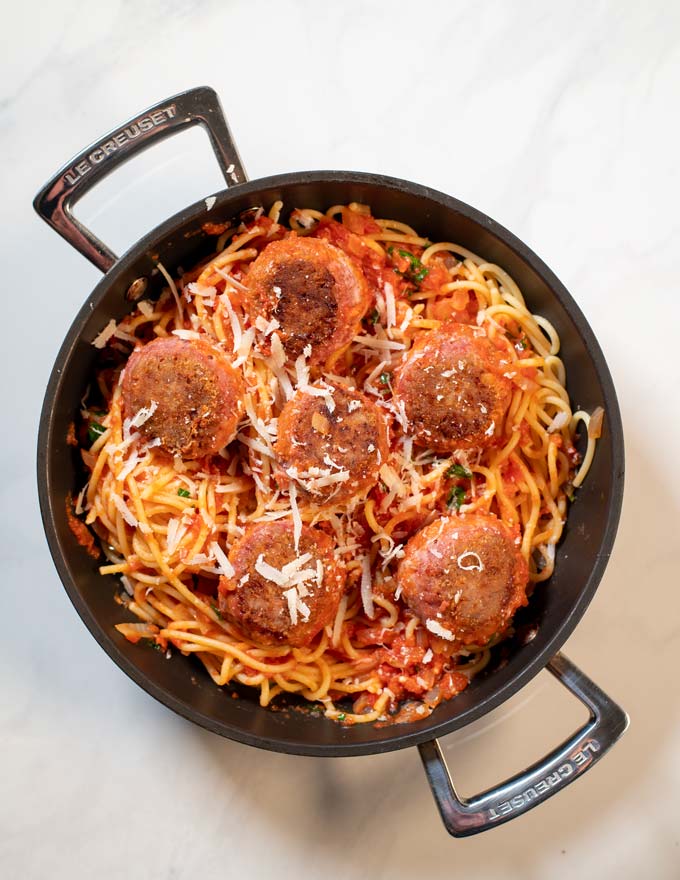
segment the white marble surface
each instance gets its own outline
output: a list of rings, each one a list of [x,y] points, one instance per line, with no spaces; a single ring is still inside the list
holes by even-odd
[[[678,324],[680,5],[668,2],[402,2],[132,2],[33,4],[1,1],[0,120],[3,334],[2,602],[0,654],[0,875],[9,878],[219,878],[225,877],[442,878],[680,877],[680,718],[677,683],[680,640],[677,557],[680,490],[676,460],[680,434],[677,381]],[[565,651],[630,711],[632,728],[608,757],[581,780],[525,817],[477,838],[453,842],[443,831],[414,750],[380,757],[325,762],[263,753],[219,739],[174,716],[130,683],[102,652],[77,618],[53,570],[39,520],[34,475],[36,425],[45,383],[62,337],[98,273],[36,218],[30,200],[45,178],[85,144],[156,100],[202,82],[218,89],[251,177],[318,166],[373,170],[417,180],[460,197],[498,219],[534,247],[571,289],[601,340],[619,391],[626,430],[628,479],[620,534],[601,589]],[[194,131],[134,162],[84,202],[80,214],[119,251],[174,210],[221,186],[202,134]],[[536,758],[581,720],[573,702],[543,673],[510,703],[445,743],[451,767],[464,792],[478,790]]]

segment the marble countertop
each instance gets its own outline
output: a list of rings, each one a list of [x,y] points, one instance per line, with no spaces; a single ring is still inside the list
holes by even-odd
[[[320,4],[310,0],[108,3],[97,6],[67,0],[40,8],[4,2],[0,88],[1,222],[4,308],[2,530],[3,581],[0,656],[0,863],[7,878],[201,878],[235,877],[432,878],[677,878],[680,874],[680,709],[677,672],[680,655],[680,604],[676,557],[680,491],[675,462],[680,436],[677,381],[678,306],[680,6],[655,0],[559,4],[536,2],[379,2]],[[175,716],[134,686],[103,653],[78,619],[58,580],[41,529],[34,474],[36,428],[45,385],[62,337],[99,273],[34,216],[31,197],[56,168],[101,134],[164,97],[201,83],[218,90],[250,176],[320,167],[370,170],[419,181],[479,207],[521,237],[554,269],[578,301],[604,348],[619,393],[627,444],[627,486],[619,536],[601,588],[564,651],[630,712],[631,730],[596,768],[538,809],[488,834],[460,842],[448,838],[439,820],[416,751],[336,761],[272,755],[220,739]],[[160,145],[116,174],[84,199],[77,212],[118,253],[175,210],[223,186],[203,133],[195,130]],[[443,741],[452,771],[463,793],[481,790],[541,756],[582,721],[580,708],[543,672],[513,699],[485,718]]]

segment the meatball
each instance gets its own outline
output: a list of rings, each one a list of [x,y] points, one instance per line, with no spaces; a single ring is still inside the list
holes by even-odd
[[[322,628],[333,621],[344,590],[345,570],[335,559],[333,542],[325,532],[303,525],[297,553],[295,547],[293,522],[280,521],[252,524],[230,550],[229,560],[235,572],[232,577],[221,577],[218,594],[220,612],[256,641],[266,644],[288,644],[295,647],[307,646]]]
[[[135,350],[130,357],[125,368],[122,385],[124,415],[131,419],[143,408],[151,409],[151,416],[138,426],[140,433],[150,440],[159,438],[162,449],[189,459],[215,454],[234,438],[241,413],[244,390],[242,377],[231,365],[225,354],[204,340],[184,340],[173,336],[157,339]]]
[[[386,460],[389,450],[388,428],[386,419],[379,407],[363,394],[343,385],[327,383],[319,392],[328,391],[328,396],[316,396],[300,391],[284,406],[278,421],[278,438],[274,448],[280,465],[275,475],[280,486],[285,489],[293,477],[305,494],[317,503],[341,503],[366,494],[377,481],[381,464]]]
[[[397,374],[394,389],[395,397],[404,404],[406,416],[417,444],[439,451],[490,446],[499,434],[512,396],[512,383],[503,375],[508,369],[508,363],[479,328],[451,322],[417,340]]]
[[[321,364],[333,353],[347,345],[360,328],[360,322],[371,301],[370,291],[361,269],[341,250],[324,240],[294,236],[268,244],[251,266],[246,279],[251,309],[268,320],[276,319],[279,325],[278,334],[288,357],[294,359],[311,345],[310,364]]]
[[[494,634],[504,631],[517,608],[528,603],[525,592],[528,579],[528,567],[510,531],[501,521],[490,513],[441,517],[422,529],[409,540],[399,567],[397,577],[404,601],[430,632],[447,640],[465,645],[484,645]]]

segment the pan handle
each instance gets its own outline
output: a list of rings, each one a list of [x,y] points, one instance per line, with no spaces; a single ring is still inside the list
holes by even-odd
[[[52,177],[34,199],[34,207],[38,214],[75,248],[104,273],[117,261],[116,255],[88,229],[73,216],[72,208],[90,189],[119,166],[153,144],[196,124],[203,126],[207,131],[218,162],[228,186],[248,180],[217,95],[210,87],[198,87],[178,94],[147,109],[120,127],[115,129],[85,149]]]
[[[519,816],[558,792],[595,764],[610,749],[626,730],[629,720],[625,712],[616,704],[593,682],[562,654],[558,652],[546,667],[556,678],[590,710],[590,717],[587,723],[572,736],[545,757],[520,773],[488,791],[468,799],[459,797],[456,792],[437,739],[419,745],[420,754],[431,789],[447,831],[454,837],[465,837],[487,830]]]

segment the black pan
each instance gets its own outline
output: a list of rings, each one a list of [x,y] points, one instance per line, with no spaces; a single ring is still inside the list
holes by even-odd
[[[591,601],[609,558],[618,523],[623,492],[624,458],[622,427],[614,387],[601,349],[578,306],[554,274],[525,244],[485,215],[449,196],[410,182],[366,173],[325,171],[285,174],[248,182],[215,93],[207,87],[184,92],[151,108],[87,148],[49,182],[34,200],[37,212],[105,274],[76,317],[56,359],[45,396],[38,439],[38,485],[42,515],[50,549],[66,591],[87,628],[116,664],[147,692],[179,714],[222,736],[253,746],[293,754],[321,756],[362,755],[418,746],[441,814],[450,833],[461,837],[493,827],[537,805],[593,765],[619,738],[629,722],[624,712],[559,652]],[[111,318],[119,321],[145,289],[152,294],[164,284],[155,265],[159,259],[172,274],[178,266],[189,267],[207,254],[215,242],[200,229],[205,221],[222,222],[253,206],[267,206],[279,198],[287,211],[299,205],[324,210],[330,205],[355,201],[369,204],[375,215],[403,220],[434,240],[453,240],[504,267],[518,283],[532,309],[548,318],[559,331],[572,401],[587,411],[601,405],[607,414],[592,468],[571,509],[552,578],[537,589],[529,605],[516,619],[519,636],[504,645],[487,669],[458,697],[437,707],[430,717],[412,723],[382,727],[360,725],[350,728],[291,710],[275,712],[260,707],[254,692],[244,688],[238,701],[214,685],[199,665],[179,655],[168,661],[160,653],[133,646],[113,628],[123,613],[113,599],[118,580],[98,574],[97,565],[76,542],[66,520],[65,497],[83,484],[77,453],[65,440],[95,366],[92,341]],[[70,207],[99,180],[138,151],[195,123],[206,128],[229,188],[191,206],[158,226],[119,259],[72,216]],[[502,704],[545,667],[590,709],[590,720],[564,744],[512,779],[472,799],[460,799],[454,791],[436,739],[472,722]]]

